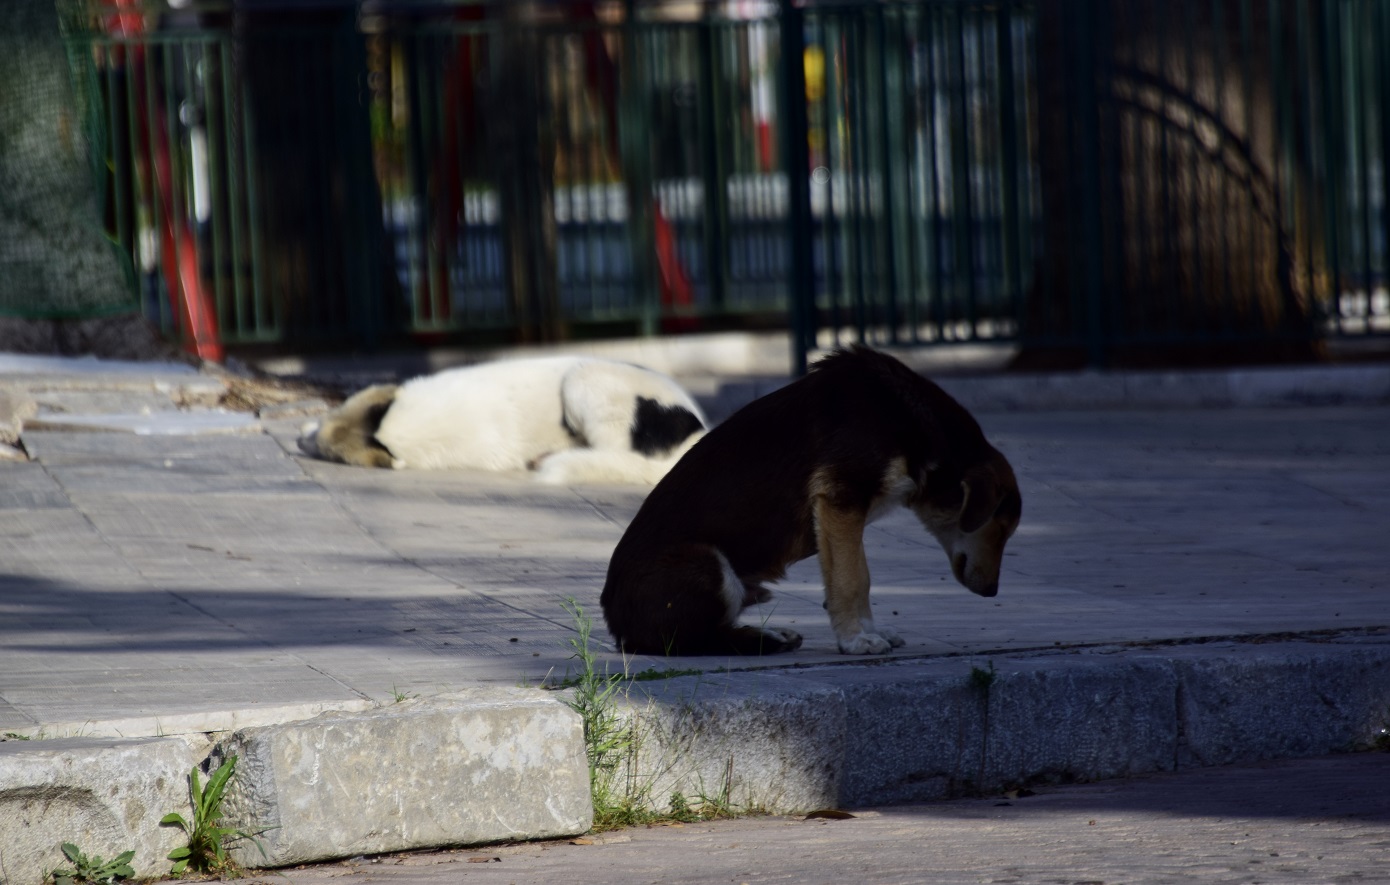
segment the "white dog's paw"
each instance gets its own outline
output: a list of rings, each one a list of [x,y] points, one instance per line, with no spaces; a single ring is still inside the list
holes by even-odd
[[[532,460],[526,467],[534,472],[534,479],[541,483],[552,485],[561,485],[568,484],[571,480],[570,459],[557,452],[549,452]]]
[[[883,654],[888,652],[892,646],[890,640],[877,633],[861,632],[848,639],[840,639],[839,644],[840,653],[847,654],[863,655],[872,654]]]

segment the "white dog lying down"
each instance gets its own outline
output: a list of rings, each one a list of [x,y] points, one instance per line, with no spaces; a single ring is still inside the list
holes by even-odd
[[[355,394],[321,421],[305,425],[298,442],[302,451],[314,457],[359,466],[422,469],[473,468],[499,470],[535,469],[539,480],[557,484],[580,482],[627,482],[653,484],[706,432],[706,418],[689,394],[668,376],[629,364],[587,357],[559,356],[502,361],[448,370],[395,385],[374,385]]]

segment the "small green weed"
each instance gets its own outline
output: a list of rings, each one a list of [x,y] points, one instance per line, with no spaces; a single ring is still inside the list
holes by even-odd
[[[971,688],[987,698],[998,677],[995,668],[994,662],[990,660],[988,670],[983,669],[973,665],[969,677],[969,684]]]
[[[62,843],[61,850],[73,867],[54,870],[52,874],[55,885],[75,885],[75,883],[99,883],[103,885],[134,877],[134,869],[129,865],[135,854],[134,850],[124,852],[108,861],[97,855],[88,856],[72,843]]]
[[[636,751],[637,743],[634,727],[616,711],[617,694],[624,686],[624,674],[599,673],[591,644],[593,622],[576,600],[569,598],[563,605],[573,619],[578,635],[569,641],[581,669],[576,677],[564,681],[573,685],[574,693],[566,702],[582,719],[594,812],[594,829],[607,829],[639,822],[641,802],[630,790],[617,790],[620,770]]]
[[[393,683],[391,690],[391,694],[393,699],[393,703],[398,704],[408,700],[416,699],[420,697],[419,693],[402,691]]]
[[[167,857],[174,862],[171,875],[180,875],[188,869],[201,873],[218,872],[234,869],[236,865],[227,852],[229,844],[244,839],[250,840],[265,855],[264,849],[254,837],[266,830],[249,833],[234,827],[221,826],[224,792],[235,771],[237,757],[233,755],[227,758],[209,777],[205,786],[200,781],[198,768],[194,767],[190,774],[190,793],[192,801],[192,822],[176,812],[165,815],[159,822],[163,825],[178,825],[188,835],[189,845],[173,850]]]
[[[592,645],[593,620],[572,597],[563,604],[574,623],[577,635],[569,640],[579,672],[547,687],[574,689],[566,704],[580,715],[583,725],[594,813],[594,832],[667,821],[689,821],[731,818],[756,811],[736,808],[731,801],[732,759],[724,776],[721,791],[712,797],[703,791],[693,801],[678,791],[671,793],[668,811],[654,810],[650,782],[641,782],[631,770],[641,742],[635,721],[619,713],[616,705],[634,683],[703,674],[702,669],[649,669],[632,675],[626,668],[620,673],[601,672]]]
[[[981,711],[981,731],[978,768],[975,788],[976,792],[983,791],[989,754],[991,693],[999,677],[992,659],[987,670],[973,665],[969,675],[968,684],[978,697]]]

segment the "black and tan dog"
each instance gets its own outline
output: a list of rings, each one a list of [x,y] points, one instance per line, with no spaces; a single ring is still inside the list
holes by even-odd
[[[743,408],[697,443],[651,492],[614,551],[601,600],[608,627],[624,651],[648,654],[764,654],[795,650],[803,640],[793,630],[737,624],[742,609],[772,596],[763,583],[781,578],[790,564],[818,552],[825,585],[826,607],[842,653],[879,654],[904,643],[893,631],[875,624],[869,601],[870,580],[862,539],[865,525],[895,506],[908,506],[946,551],[956,580],[982,597],[996,595],[1004,546],[1020,522],[1021,499],[1010,463],[986,440],[976,420],[945,392],[892,357],[864,348],[837,352],[817,363],[806,377]]]

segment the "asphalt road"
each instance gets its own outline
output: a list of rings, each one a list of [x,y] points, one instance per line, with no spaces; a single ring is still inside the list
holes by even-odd
[[[895,883],[1062,883],[1066,885],[1119,885],[1123,883],[1390,883],[1390,753],[1367,753],[1176,773],[1085,785],[1039,787],[1033,795],[854,810],[852,819],[765,817],[692,824],[634,828],[563,842],[531,843],[373,858],[260,874],[255,881],[283,885],[320,885],[344,879],[356,885],[440,885],[457,882],[502,883]]]

